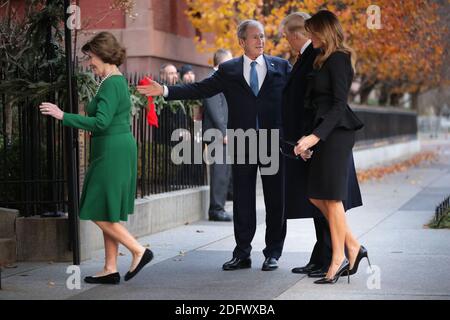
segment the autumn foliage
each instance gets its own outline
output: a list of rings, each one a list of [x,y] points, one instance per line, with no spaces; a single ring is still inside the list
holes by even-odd
[[[211,34],[212,41],[205,41],[210,37],[197,38],[198,49],[203,52],[212,52],[218,48],[229,48],[235,54],[243,53],[237,41],[236,32],[238,23],[245,19],[257,19],[265,25],[266,39],[266,53],[289,58],[297,54],[291,52],[287,42],[280,33],[279,27],[282,20],[288,13],[295,11],[304,11],[311,14],[321,9],[327,9],[336,13],[344,27],[349,44],[355,49],[358,55],[357,71],[361,85],[360,90],[372,89],[375,85],[381,83],[392,93],[419,92],[437,85],[441,80],[439,71],[441,67],[448,26],[439,19],[439,8],[435,1],[417,0],[379,0],[375,3],[367,0],[346,0],[334,1],[306,0],[302,1],[248,0],[186,0],[189,8],[186,13],[193,26],[204,35]],[[367,9],[373,3],[380,7],[381,29],[368,29],[367,24],[368,17]]]

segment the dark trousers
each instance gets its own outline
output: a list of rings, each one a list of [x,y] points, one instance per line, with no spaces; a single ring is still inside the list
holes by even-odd
[[[330,232],[329,225],[324,216],[319,218],[314,218],[314,222],[317,240],[314,247],[309,263],[312,263],[321,266],[326,269],[331,265],[332,251],[331,236]]]
[[[260,164],[232,164],[233,184],[233,211],[234,233],[236,242],[236,246],[233,253],[233,257],[242,258],[249,257],[252,249],[251,243],[253,239],[256,229],[256,190],[257,172]],[[266,225],[265,240],[266,246],[263,252],[266,257],[273,257],[278,259],[281,255],[286,234],[286,222],[283,215],[282,173],[283,167],[281,163],[277,174],[273,175],[261,175],[266,213]]]
[[[208,213],[210,215],[226,211],[224,208],[227,196],[229,190],[229,186],[231,183],[231,166],[224,161],[222,164],[214,163],[210,165],[210,203]],[[223,153],[226,154],[226,146],[224,144]]]

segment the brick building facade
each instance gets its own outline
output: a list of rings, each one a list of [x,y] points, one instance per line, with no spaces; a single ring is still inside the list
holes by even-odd
[[[205,77],[210,73],[211,54],[199,53],[196,49],[194,37],[200,35],[191,25],[184,12],[188,8],[185,0],[135,0],[135,6],[132,13],[137,13],[136,19],[131,18],[121,10],[110,10],[112,0],[79,0],[78,4],[81,10],[81,26],[82,30],[77,36],[77,52],[81,56],[80,48],[88,38],[92,37],[93,33],[106,30],[112,32],[127,49],[128,58],[125,64],[121,67],[122,71],[133,72],[146,72],[157,75],[161,64],[168,62],[174,63],[178,68],[187,63],[192,64],[199,80]],[[25,0],[11,0],[10,5],[20,18],[24,13]],[[6,14],[6,5],[0,8],[0,15]]]
[[[127,49],[128,58],[123,67],[123,71],[132,72],[147,72],[157,75],[161,64],[168,62],[172,62],[179,68],[186,63],[193,65],[199,79],[204,78],[210,71],[211,54],[203,54],[198,52],[195,46],[194,37],[199,35],[189,22],[184,12],[188,8],[185,0],[136,0],[133,12],[138,15],[133,19],[120,10],[110,11],[105,19],[97,22],[96,18],[105,16],[112,0],[79,0],[81,11],[82,23],[86,22],[88,30],[94,32],[102,30],[107,30],[115,34],[119,40]],[[78,49],[85,40],[91,36],[91,35],[80,35]]]

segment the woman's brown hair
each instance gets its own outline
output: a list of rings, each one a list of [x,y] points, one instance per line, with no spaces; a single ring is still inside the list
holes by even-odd
[[[351,58],[352,69],[355,70],[356,58],[356,54],[353,49],[346,44],[343,29],[338,19],[335,14],[327,10],[321,10],[315,14],[305,22],[305,30],[317,37],[323,44],[322,51],[316,58],[314,62],[314,67],[319,69],[333,52],[338,51],[344,52],[349,54]]]
[[[81,48],[82,52],[86,54],[90,52],[97,56],[105,63],[113,64],[119,66],[123,63],[126,57],[126,49],[120,45],[120,44],[114,36],[114,35],[109,32],[101,32],[96,35],[90,40]]]

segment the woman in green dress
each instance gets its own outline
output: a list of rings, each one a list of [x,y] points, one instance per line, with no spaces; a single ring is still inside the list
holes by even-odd
[[[80,219],[93,221],[103,232],[105,251],[105,265],[103,270],[95,276],[90,276],[83,279],[89,283],[101,283],[118,284],[120,280],[120,275],[117,270],[118,245],[122,244],[131,252],[133,257],[130,269],[125,276],[125,281],[129,280],[137,274],[153,257],[153,253],[141,245],[137,241],[120,222],[128,220],[128,215],[133,213],[136,187],[137,159],[137,145],[130,128],[130,112],[131,104],[127,81],[118,69],[126,57],[125,50],[110,32],[101,32],[83,46],[82,50],[89,58],[89,63],[93,72],[102,78],[95,96],[86,107],[87,116],[63,112],[54,104],[45,102],[40,105],[41,113],[63,121],[63,125],[86,130],[91,132],[91,151],[88,170],[84,181],[80,204]]]

